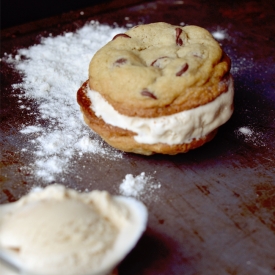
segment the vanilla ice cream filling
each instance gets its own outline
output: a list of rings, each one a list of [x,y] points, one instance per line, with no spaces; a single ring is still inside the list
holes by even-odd
[[[224,123],[231,117],[233,110],[233,102],[234,90],[232,77],[229,77],[228,90],[220,95],[214,100],[204,105],[188,110],[165,116],[153,118],[145,118],[125,116],[116,111],[98,92],[87,88],[87,95],[90,99],[92,103],[90,107],[94,112],[96,116],[102,118],[105,123],[124,129],[129,130],[135,133],[134,139],[139,143],[148,144],[165,143],[171,145],[189,143],[194,139],[199,139],[205,136]]]

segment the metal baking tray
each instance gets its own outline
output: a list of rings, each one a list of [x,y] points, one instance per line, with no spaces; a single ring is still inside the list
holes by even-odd
[[[187,1],[148,1],[123,7],[113,6],[108,9],[96,9],[88,8],[52,18],[15,27],[2,31],[1,60],[1,149],[0,202],[5,203],[17,200],[34,186],[45,186],[50,183],[36,178],[31,169],[27,169],[34,161],[29,139],[20,133],[21,126],[32,122],[35,118],[27,108],[21,110],[18,101],[19,90],[15,93],[11,85],[20,81],[22,77],[14,68],[4,61],[4,53],[15,55],[18,48],[25,48],[40,42],[41,37],[54,36],[70,31],[75,31],[91,20],[111,26],[129,27],[139,24],[163,21],[173,24],[192,24],[202,26],[214,34],[232,60],[232,70],[235,86],[235,110],[231,119],[219,129],[217,136],[209,143],[195,150],[174,156],[154,155],[150,157],[125,153],[116,160],[99,155],[76,155],[72,158],[69,169],[59,174],[52,182],[60,182],[68,187],[83,191],[95,189],[106,190],[113,194],[119,194],[119,186],[127,174],[139,175],[143,172],[151,177],[145,190],[138,198],[148,207],[149,215],[148,228],[134,249],[119,266],[119,275],[162,274],[185,274],[274,274],[275,270],[275,98],[275,77],[274,5],[272,1],[241,1],[233,4],[229,1]],[[37,107],[35,100],[22,99],[24,105],[34,112]],[[28,148],[29,154],[21,152],[23,148]],[[108,145],[103,143],[104,148],[110,149]],[[41,126],[47,127],[46,123]]]

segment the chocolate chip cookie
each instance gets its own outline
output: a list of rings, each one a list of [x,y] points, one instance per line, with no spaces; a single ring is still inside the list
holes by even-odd
[[[148,155],[155,153],[172,154],[181,153],[200,146],[213,138],[218,127],[229,119],[233,111],[233,81],[230,72],[230,60],[218,43],[207,30],[197,26],[175,26],[161,22],[145,25],[140,25],[133,28],[124,33],[117,35],[94,55],[89,65],[89,78],[78,91],[77,99],[87,124],[107,142],[120,150]]]

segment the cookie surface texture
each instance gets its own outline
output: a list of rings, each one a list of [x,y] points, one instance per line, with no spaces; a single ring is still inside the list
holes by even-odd
[[[187,151],[202,145],[213,138],[218,127],[230,118],[233,110],[233,91],[233,81],[229,73],[231,63],[229,58],[223,51],[217,42],[207,30],[196,26],[175,26],[163,22],[144,25],[139,25],[122,34],[118,34],[95,54],[90,63],[89,70],[89,80],[78,90],[78,100],[86,123],[112,146],[125,151],[149,155],[154,153],[175,154]],[[154,124],[159,125],[161,119],[177,115],[185,116],[185,111],[188,116],[194,117],[193,110],[199,114],[198,120],[192,120],[193,125],[187,127],[179,126],[183,129],[174,134],[172,129],[166,129],[164,136],[171,136],[167,138],[145,138],[157,129],[152,129]],[[216,112],[223,113],[219,122],[213,123],[213,114],[207,114],[208,110],[212,110],[211,103],[215,105]],[[105,118],[104,110],[112,116],[114,112],[118,114],[117,121],[125,121],[124,125]],[[128,128],[128,124],[142,124],[146,122],[140,133],[136,126]],[[206,124],[212,123],[213,125],[204,130],[204,125],[197,125],[201,121]],[[109,106],[105,107],[97,108],[102,100]],[[182,138],[177,137],[184,131],[190,131]],[[225,99],[218,100],[222,97],[230,92]],[[127,121],[136,117],[139,121]],[[173,118],[180,124],[186,123]],[[201,106],[205,111],[199,110]],[[89,92],[95,91],[96,95]],[[176,123],[174,128],[178,128]]]

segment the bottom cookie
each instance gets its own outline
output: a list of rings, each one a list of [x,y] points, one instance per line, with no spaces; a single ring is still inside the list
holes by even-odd
[[[93,110],[90,107],[92,103],[89,97],[88,98],[86,93],[87,89],[87,82],[85,82],[79,90],[77,94],[77,99],[81,107],[80,108],[82,112],[85,123],[92,129],[97,133],[111,146],[123,151],[146,155],[159,154],[165,154],[174,155],[180,153],[185,153],[192,149],[194,149],[201,146],[207,142],[211,141],[217,133],[217,128],[206,135],[198,139],[194,139],[189,143],[176,144],[172,145],[167,144],[163,143],[147,144],[137,142],[134,137],[136,135],[134,132],[114,126],[104,122],[104,120],[99,117],[97,117]]]
[[[146,155],[158,154],[164,154],[173,155],[181,153],[185,153],[192,149],[197,148],[212,140],[217,133],[217,129],[213,131],[207,135],[199,139],[195,139],[188,143],[174,145],[170,145],[161,143],[153,144],[143,144],[136,142],[133,136],[130,131],[126,131],[122,129],[115,127],[105,124],[101,124],[98,118],[90,115],[86,116],[83,110],[82,111],[84,120],[87,125],[96,132],[111,146],[123,151]],[[128,135],[124,132],[129,132],[129,135]]]

